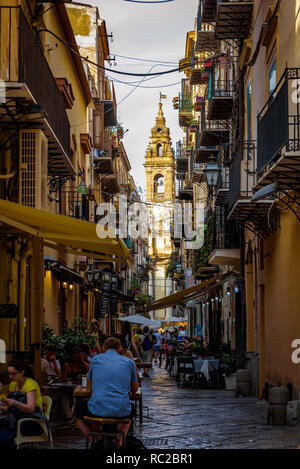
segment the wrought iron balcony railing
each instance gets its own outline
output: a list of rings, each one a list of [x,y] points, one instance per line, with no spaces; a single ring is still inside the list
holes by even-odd
[[[207,117],[210,120],[225,120],[230,118],[232,113],[233,101],[233,90],[234,92],[233,82],[229,80],[216,78],[214,70],[212,73],[213,77],[211,81],[211,87],[208,94],[208,99],[209,103]]]
[[[216,19],[217,5],[217,0],[201,0],[201,21],[207,23],[214,23]]]
[[[252,141],[242,141],[237,145],[235,154],[229,170],[229,200],[228,198],[229,206],[231,209],[237,200],[246,199],[251,199],[254,193],[253,189],[256,183],[256,173],[255,169],[256,153],[256,142]]]
[[[179,125],[182,126],[187,126],[192,118],[193,114],[192,113],[192,98],[190,93],[186,94],[184,94],[180,93],[179,96],[178,100],[179,116]]]
[[[203,22],[202,19],[203,6],[200,1],[198,10],[197,21],[197,38],[195,46],[195,52],[216,51],[220,49],[220,41],[215,39],[215,28],[213,24]]]
[[[205,103],[202,109],[201,114],[201,127],[200,139],[199,143],[201,147],[213,147],[225,144],[229,141],[230,129],[229,120],[209,120],[207,114],[207,103]]]
[[[44,55],[44,52],[38,35],[35,34],[31,28],[21,7],[14,7],[0,6],[0,41],[2,45],[0,55],[1,62],[0,77],[6,84],[11,99],[19,100],[18,94],[14,90],[12,83],[20,83],[25,84],[33,98],[47,114],[47,121],[49,124],[48,132],[53,132],[56,138],[52,138],[51,145],[49,145],[49,171],[54,173],[65,166],[57,162],[58,155],[57,140],[67,156],[70,157],[70,126],[65,107],[63,98],[59,90],[55,79]],[[66,167],[70,167],[70,162],[67,162]],[[19,87],[19,94],[23,92]],[[59,171],[63,172],[64,168]]]
[[[218,0],[217,5],[216,23],[215,32],[215,39],[221,40],[236,39],[244,39],[248,37],[250,29],[254,1],[244,0]]]
[[[87,196],[83,194],[79,194],[75,191],[61,191],[59,203],[57,205],[57,213],[63,214],[68,216],[87,221],[91,221],[89,210],[90,206],[89,205],[89,200]]]
[[[264,179],[266,183],[271,182],[275,178],[282,184],[287,186],[292,180],[295,184],[295,177],[299,179],[300,167],[299,155],[300,149],[300,101],[298,95],[298,90],[300,78],[300,68],[287,68],[278,83],[270,97],[258,115],[258,125],[257,130],[258,140],[257,161],[258,181]]]

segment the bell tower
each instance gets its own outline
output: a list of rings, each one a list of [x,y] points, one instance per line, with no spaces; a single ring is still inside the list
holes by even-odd
[[[166,126],[166,122],[162,108],[162,103],[159,103],[159,109],[155,125],[151,131],[150,141],[146,153],[146,161],[144,165],[146,169],[146,181],[147,185],[146,190],[146,197],[148,202],[166,202],[175,203],[175,159],[170,136],[170,130]]]
[[[150,225],[149,241],[148,246],[153,265],[153,270],[150,276],[150,289],[149,294],[153,296],[158,300],[171,294],[172,287],[172,283],[170,279],[166,277],[166,267],[171,254],[174,249],[171,237],[170,228],[174,210],[173,205],[175,202],[175,159],[170,136],[170,130],[166,125],[166,121],[163,112],[162,103],[159,103],[159,108],[155,124],[151,131],[150,141],[146,153],[145,169],[146,173],[146,199],[148,206]],[[172,307],[171,309],[152,312],[153,319],[164,319],[168,316],[172,316]]]

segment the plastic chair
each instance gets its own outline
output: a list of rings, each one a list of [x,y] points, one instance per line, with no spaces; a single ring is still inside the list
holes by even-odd
[[[17,423],[17,434],[14,440],[15,444],[17,445],[17,449],[19,449],[21,444],[26,443],[35,443],[38,445],[39,442],[49,442],[50,440],[51,449],[53,449],[53,441],[51,432],[48,426],[48,422],[49,422],[52,404],[52,399],[48,396],[42,396],[42,403],[44,415],[46,418],[46,420],[34,418],[26,418],[20,419]],[[37,422],[43,431],[42,435],[24,436],[21,433],[21,427],[24,422]]]
[[[102,428],[95,431],[90,432],[88,436],[91,436],[92,438],[90,449],[94,449],[96,441],[96,437],[100,436],[103,437],[103,449],[115,449],[116,439],[119,436],[121,436],[121,447],[124,448],[125,444],[125,436],[124,432],[117,431],[117,426],[120,424],[126,424],[131,423],[131,418],[113,418],[91,417],[85,416],[84,419],[85,422],[93,425],[98,424]],[[89,438],[86,438],[86,449],[88,449]]]

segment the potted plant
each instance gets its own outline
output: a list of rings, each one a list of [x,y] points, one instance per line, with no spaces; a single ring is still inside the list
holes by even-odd
[[[223,356],[225,385],[226,385],[226,390],[234,390],[235,392],[236,386],[236,377],[237,363],[237,359],[236,355],[227,353],[226,352]]]

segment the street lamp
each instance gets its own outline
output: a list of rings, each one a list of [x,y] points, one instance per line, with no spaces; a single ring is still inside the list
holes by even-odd
[[[208,187],[214,187],[217,185],[218,181],[219,175],[221,172],[221,170],[214,155],[212,155],[207,159],[209,160],[204,170],[206,177]]]
[[[88,271],[87,270],[86,275],[88,283],[92,283],[94,279],[94,272],[91,267],[90,267]]]
[[[94,282],[98,282],[100,280],[101,272],[101,271],[96,268],[94,271],[93,278]]]

